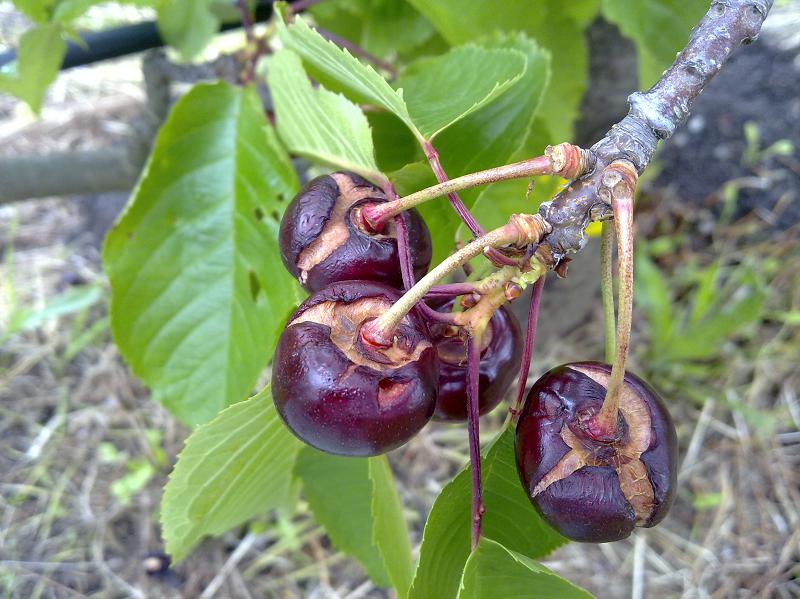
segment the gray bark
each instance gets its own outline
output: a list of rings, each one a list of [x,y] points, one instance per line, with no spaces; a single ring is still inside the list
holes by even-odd
[[[755,40],[774,0],[715,0],[672,65],[649,91],[633,93],[629,98],[629,113],[615,125],[591,149],[597,158],[595,169],[569,186],[550,201],[542,204],[539,213],[553,226],[553,230],[540,244],[537,254],[540,260],[552,267],[568,254],[580,251],[586,242],[585,229],[590,222],[610,218],[611,210],[601,197],[605,167],[617,160],[629,161],[640,174],[646,167],[655,152],[658,142],[668,138],[688,117],[692,102],[719,71],[737,47]]]

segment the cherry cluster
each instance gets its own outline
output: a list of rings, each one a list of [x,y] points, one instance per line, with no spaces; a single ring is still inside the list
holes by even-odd
[[[363,327],[383,313],[401,296],[402,280],[397,228],[391,219],[381,230],[376,230],[362,217],[363,208],[388,201],[383,191],[352,172],[339,172],[312,179],[288,206],[280,227],[280,244],[284,265],[312,295],[295,311],[280,338],[274,359],[272,391],[277,410],[287,425],[302,441],[326,452],[349,456],[371,456],[387,452],[407,442],[431,420],[460,421],[467,419],[466,380],[466,340],[460,328],[430,320],[419,310],[411,310],[394,332],[391,344],[376,344],[363,336]],[[481,413],[489,412],[502,400],[513,381],[522,350],[520,328],[513,314],[504,308],[494,314],[481,345],[479,400]],[[431,259],[431,240],[427,226],[415,208],[402,213],[416,279],[426,273]],[[447,314],[452,310],[455,300],[430,300],[431,308]]]
[[[273,365],[272,392],[277,411],[291,431],[307,444],[329,453],[347,456],[373,456],[395,449],[414,437],[430,420],[467,421],[470,378],[469,332],[449,316],[459,308],[468,308],[475,298],[458,285],[444,286],[408,311],[387,337],[376,336],[370,328],[400,300],[410,270],[415,280],[425,275],[431,261],[431,239],[425,223],[415,208],[406,210],[377,226],[369,215],[380,211],[374,207],[389,201],[384,191],[352,172],[339,172],[312,179],[288,206],[280,227],[281,255],[287,269],[311,295],[291,316],[278,342]],[[592,362],[566,364],[548,372],[532,386],[519,412],[516,433],[517,466],[522,484],[541,516],[566,537],[579,541],[605,542],[626,538],[635,527],[651,527],[664,518],[672,502],[676,480],[677,444],[674,426],[662,400],[645,382],[624,370],[624,357],[619,377],[609,365]],[[477,369],[479,414],[486,414],[503,401],[524,360],[520,324],[502,302],[514,299],[512,294],[498,303],[476,341],[479,358]]]

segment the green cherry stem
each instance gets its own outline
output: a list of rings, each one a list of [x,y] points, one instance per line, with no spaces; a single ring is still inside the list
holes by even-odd
[[[485,230],[475,218],[463,202],[456,191],[450,191],[447,196],[453,209],[475,238],[486,234]],[[430,140],[422,142],[422,147],[431,168],[439,184],[446,184],[450,181],[444,169],[437,151]],[[494,248],[489,248],[485,255],[495,266],[514,265],[512,260]],[[369,206],[365,206],[368,211]]]
[[[616,351],[605,399],[602,406],[595,419],[593,428],[599,435],[613,437],[616,432],[618,416],[619,400],[623,385],[629,347],[632,321],[633,286],[633,209],[636,172],[630,163],[620,161],[609,165],[605,184],[610,191],[617,241],[618,263],[618,316],[616,336]]]
[[[593,155],[589,152],[571,144],[563,143],[556,146],[548,146],[544,155],[515,163],[501,166],[447,180],[390,202],[365,206],[362,210],[362,216],[374,230],[379,231],[391,217],[425,202],[445,195],[449,195],[462,190],[501,181],[544,175],[557,175],[571,180],[587,172],[593,165]]]
[[[548,223],[538,214],[514,214],[506,225],[490,231],[461,248],[430,271],[411,288],[382,315],[362,327],[361,333],[364,340],[377,346],[388,347],[393,343],[394,331],[403,319],[418,302],[422,301],[426,294],[442,279],[476,256],[485,252],[489,248],[512,246],[521,249],[532,243],[538,243],[545,234],[549,233],[551,229]]]
[[[602,224],[600,259],[601,291],[604,319],[605,345],[605,361],[612,364],[615,357],[616,335],[616,321],[613,288],[613,251],[614,231],[612,223],[605,220]]]

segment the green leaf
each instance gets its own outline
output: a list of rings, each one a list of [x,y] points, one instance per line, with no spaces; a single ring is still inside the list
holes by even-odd
[[[313,89],[297,55],[289,51],[280,51],[269,60],[267,81],[271,91],[276,113],[276,123],[280,136],[292,152],[337,168],[352,170],[374,180],[382,177],[375,163],[371,133],[367,119],[358,107],[343,96],[331,92],[323,88]]]
[[[375,156],[379,169],[383,172],[388,172],[398,170],[411,163],[424,159],[420,145],[402,121],[390,113],[373,111],[366,114],[372,133],[372,137],[375,149]]]
[[[545,524],[533,507],[518,478],[514,452],[514,430],[508,427],[497,438],[485,453],[482,464],[485,511],[483,522],[483,535],[527,557],[535,558],[543,556],[565,543],[565,539]],[[420,559],[410,595],[414,599],[427,599],[433,597],[456,597],[465,564],[470,554],[470,535],[471,475],[468,467],[457,475],[443,490],[436,500],[426,523],[420,554]],[[497,598],[513,595],[497,594]]]
[[[50,20],[50,16],[58,0],[13,0],[13,5],[22,13],[36,23],[44,23]]]
[[[375,584],[382,587],[394,586],[403,597],[407,591],[414,573],[407,528],[392,474],[385,456],[366,459],[340,457],[323,453],[305,446],[299,454],[295,470],[302,482],[303,492],[316,518],[324,526],[335,547],[360,561]]]
[[[410,115],[420,132],[429,140],[454,123],[479,109],[499,96],[520,79],[526,69],[526,55],[513,49],[487,49],[472,45],[456,47],[442,56],[417,60],[407,67],[396,84],[404,90]]]
[[[674,61],[676,53],[686,44],[692,28],[696,25],[710,4],[707,0],[602,0],[602,11],[605,18],[618,26],[622,33],[636,43],[639,61],[639,79],[641,88],[647,88],[657,81],[662,72]]]
[[[220,27],[220,19],[213,7],[217,0],[165,0],[158,10],[158,24],[160,32],[169,45],[178,50],[184,59],[188,60],[198,55],[216,35]]]
[[[438,0],[434,3],[427,0],[408,0],[417,10],[428,18],[450,44],[456,45],[470,42],[496,30],[503,31],[524,31],[541,25],[546,22],[546,15],[537,2],[535,5],[527,0],[505,0],[501,2],[487,2],[483,0]]]
[[[369,476],[373,484],[372,511],[374,529],[372,539],[383,559],[394,587],[400,597],[406,597],[412,581],[414,570],[412,551],[402,506],[388,460],[385,455],[369,458]]]
[[[251,398],[225,409],[212,421],[199,427],[189,436],[166,486],[161,507],[161,523],[166,551],[177,561],[182,560],[205,535],[218,535],[256,515],[285,505],[291,494],[293,476],[292,471],[301,443],[285,426],[275,410],[270,390],[267,388]]]
[[[561,9],[563,14],[572,20],[577,24],[585,26],[589,25],[597,16],[600,10],[601,0],[572,0],[570,3],[561,3]]]
[[[48,87],[57,77],[66,49],[66,42],[62,39],[60,26],[54,25],[41,25],[26,32],[21,39],[16,61],[10,65],[0,69],[0,92],[5,92],[15,96],[28,104],[33,112],[39,113]]]
[[[372,541],[373,520],[370,516],[372,508],[373,485],[369,477],[369,459],[351,458],[330,455],[305,446],[300,452],[294,471],[302,482],[302,491],[318,522],[324,526],[335,547],[359,560],[365,568],[369,576],[378,586],[387,587],[391,584],[382,559]]]
[[[445,169],[450,178],[507,163],[523,147],[549,80],[549,55],[534,42],[521,34],[509,35],[496,35],[483,41],[483,46],[493,49],[505,48],[524,53],[527,58],[527,68],[522,78],[510,89],[498,99],[463,119],[442,133],[435,144]],[[427,203],[425,215],[434,210],[443,218],[435,230],[431,227],[434,237],[434,262],[440,261],[451,251],[456,234],[461,222],[449,207],[446,197]],[[468,207],[472,207],[479,195],[490,187],[461,191],[460,196]],[[488,230],[492,227],[478,219]]]
[[[393,113],[405,123],[418,138],[422,137],[412,121],[401,91],[395,91],[372,67],[361,62],[349,53],[323,38],[309,27],[302,18],[296,16],[292,25],[286,26],[283,15],[285,4],[275,4],[278,21],[278,33],[281,40],[288,48],[296,52],[313,71],[313,75],[326,87],[335,91],[341,91],[353,101],[371,104],[381,107]]]
[[[497,34],[483,40],[480,45],[489,49],[510,49],[523,54],[527,59],[527,68],[521,80],[497,100],[459,122],[441,135],[435,144],[449,176],[453,177],[504,164],[523,147],[550,81],[550,55],[534,41],[521,34]],[[470,205],[482,190],[478,189],[460,193]]]
[[[372,507],[373,485],[369,475],[369,459],[350,458],[326,454],[309,447],[302,447],[295,466],[295,472],[302,482],[302,491],[316,519],[324,528],[336,548],[360,561],[370,578],[380,587],[389,587],[391,583],[382,558],[373,541],[373,526]]]
[[[402,168],[390,174],[390,178],[400,196],[408,195],[413,192],[436,184],[436,179],[427,161],[420,161],[407,164]],[[439,202],[433,201],[424,203],[419,206],[421,209],[427,206],[438,205],[447,202]]]
[[[572,140],[574,133],[574,124],[580,114],[580,105],[588,86],[589,52],[584,33],[587,24],[569,19],[563,9],[564,3],[560,1],[548,0],[546,6],[548,17],[546,24],[538,28],[530,28],[527,33],[549,51],[552,57],[552,71],[555,75],[551,78],[549,87],[543,96],[537,121],[541,121],[544,129],[548,130],[550,137],[546,140],[539,140],[539,146],[543,147],[548,143],[559,143]]]
[[[552,54],[552,70],[559,75],[554,78],[543,100],[543,111],[547,116],[546,125],[552,136],[549,142],[567,141],[571,138],[574,121],[578,117],[580,103],[587,85],[588,53],[582,32],[596,13],[599,0],[582,0],[566,2],[562,0],[540,0],[534,4],[527,0],[505,0],[501,2],[487,2],[483,0],[439,0],[432,2],[425,0],[408,0],[429,19],[448,42],[454,45],[472,42],[494,32],[524,32]]]
[[[368,51],[378,56],[385,57],[389,55],[411,51],[430,39],[434,33],[434,29],[431,23],[406,2],[395,0],[375,0],[371,2],[361,3],[364,8],[362,14],[363,30],[360,44]]]
[[[358,44],[364,47],[362,36],[365,23],[362,14],[365,8],[364,0],[328,0],[312,4],[303,14],[305,16],[309,14],[313,17],[313,22],[321,28],[342,38]],[[286,14],[281,10],[282,15]]]
[[[467,560],[457,599],[494,599],[499,598],[550,599],[556,597],[560,599],[591,599],[591,594],[523,555],[513,551],[490,539],[482,538],[475,552]]]
[[[207,421],[226,406],[246,398],[268,360],[281,326],[302,295],[293,279],[280,265],[277,231],[281,211],[299,187],[287,155],[268,126],[257,92],[220,83],[196,86],[177,103],[158,136],[152,154],[128,208],[107,237],[102,258],[112,286],[111,307],[112,329],[117,345],[135,373],[153,390],[153,396],[189,426]]]
[[[433,25],[406,2],[395,0],[339,0],[314,5],[311,11],[316,22],[323,28],[354,42],[372,54],[381,57],[385,57],[410,51],[420,46],[434,35]]]
[[[743,332],[744,328],[760,320],[764,310],[766,294],[757,288],[743,289],[745,296],[738,300],[728,297],[726,302],[720,302],[718,309],[674,336],[666,348],[662,358],[666,360],[687,360],[708,359],[719,354],[723,343],[735,335]]]
[[[417,207],[423,217],[430,232],[434,253],[433,264],[438,263],[453,251],[455,241],[453,233],[460,222],[445,196],[422,204]],[[427,161],[420,161],[407,164],[401,169],[392,173],[390,177],[398,193],[402,196],[436,184],[436,179]]]
[[[721,265],[719,260],[716,260],[699,274],[698,286],[694,293],[694,299],[691,310],[690,323],[696,323],[706,315],[713,305],[719,289],[719,281],[721,274]]]

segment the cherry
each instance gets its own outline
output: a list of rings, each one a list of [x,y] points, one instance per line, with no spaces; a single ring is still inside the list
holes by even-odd
[[[482,338],[479,372],[479,410],[481,415],[488,413],[500,403],[516,376],[522,351],[522,340],[519,325],[513,314],[504,305],[494,313]],[[467,376],[467,342],[460,330],[445,324],[433,323],[429,325],[439,359],[439,394],[434,415],[434,420],[455,422],[467,420],[466,380]],[[455,302],[451,300],[437,309],[448,312]]]
[[[272,394],[277,411],[294,434],[309,445],[330,453],[349,456],[369,456],[381,454],[405,443],[429,421],[434,411],[437,393],[438,359],[424,322],[413,313],[406,316],[395,331],[393,344],[388,347],[369,345],[361,335],[362,327],[388,309],[401,296],[398,291],[384,284],[370,281],[345,281],[332,284],[308,298],[291,317],[278,342],[272,372]]]
[[[383,191],[356,174],[349,172],[337,172],[318,177],[309,182],[291,202],[282,218],[279,235],[282,260],[289,271],[310,292],[318,291],[330,283],[345,280],[372,280],[386,283],[398,288],[403,286],[394,224],[391,220],[381,232],[372,231],[360,214],[361,207],[369,203],[382,203],[388,201]],[[430,234],[418,211],[412,209],[403,213],[409,237],[414,272],[417,279],[427,272],[432,253]]]
[[[563,535],[576,541],[608,542],[627,538],[635,527],[652,527],[663,519],[671,506],[676,486],[677,438],[671,418],[662,400],[653,389],[637,376],[626,372],[620,398],[617,426],[613,438],[592,435],[592,423],[603,402],[611,370],[609,365],[593,362],[579,362],[559,366],[544,374],[530,390],[517,425],[516,438],[517,465],[521,480],[533,504],[545,520]]]

